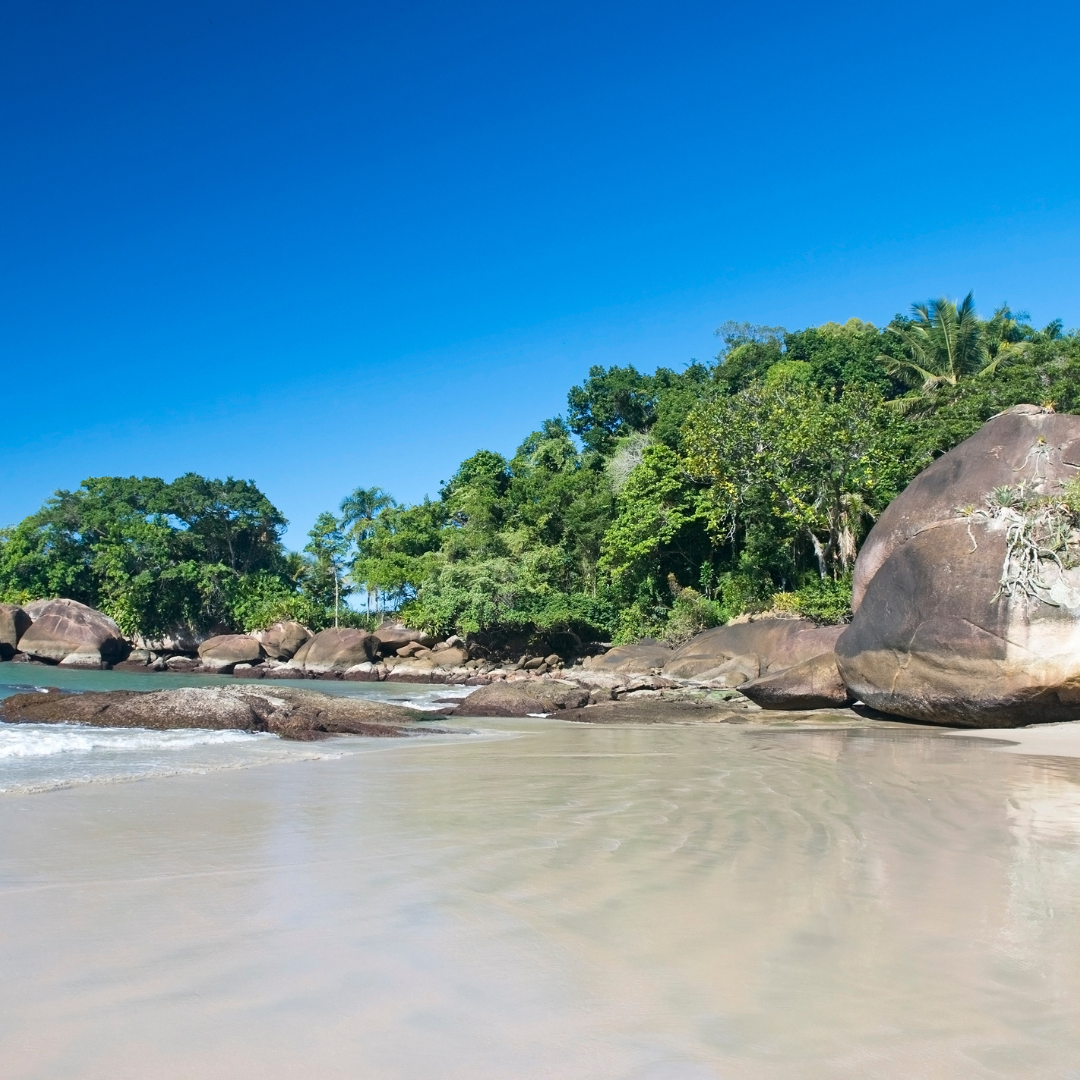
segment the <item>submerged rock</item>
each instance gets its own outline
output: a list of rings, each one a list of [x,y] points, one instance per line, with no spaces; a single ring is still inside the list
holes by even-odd
[[[103,727],[133,727],[160,730],[195,728],[269,732],[291,740],[308,741],[342,733],[385,737],[430,732],[432,728],[411,726],[427,717],[422,712],[384,703],[326,694],[299,688],[229,685],[209,688],[181,688],[147,692],[117,691],[70,694],[54,691],[17,694],[0,701],[0,720],[7,723],[83,723]]]
[[[30,627],[32,621],[26,612],[19,606],[12,604],[0,604],[0,660],[10,660],[17,650],[20,639]]]
[[[1080,570],[1046,556],[1036,577],[1024,569],[1020,534],[1032,535],[1034,510],[1016,492],[1022,482],[1025,496],[1053,496],[1080,468],[1080,417],[1054,414],[1034,406],[1020,406],[992,419],[981,430],[926,468],[886,510],[872,530],[856,564],[857,611],[835,647],[840,673],[852,692],[876,710],[906,718],[975,727],[1003,727],[1080,719]]]
[[[69,599],[55,599],[40,606],[28,605],[35,608],[32,624],[19,640],[19,649],[33,658],[67,665],[97,667],[122,660],[127,651],[127,646],[117,625],[111,618],[85,605]]]

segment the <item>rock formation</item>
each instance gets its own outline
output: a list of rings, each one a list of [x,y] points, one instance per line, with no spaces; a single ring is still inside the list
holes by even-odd
[[[258,662],[263,658],[262,645],[254,637],[243,635],[221,635],[207,639],[198,647],[198,655],[204,669],[213,672],[229,674],[237,664],[249,664]]]
[[[73,666],[99,667],[113,663],[123,658],[127,651],[127,645],[118,627],[112,619],[85,605],[69,599],[56,599],[42,605],[38,603],[27,605],[34,610],[32,624],[20,638],[18,645],[20,651],[36,659]]]
[[[433,731],[429,726],[413,727],[417,722],[429,719],[428,714],[384,703],[349,697],[333,696],[303,689],[238,685],[207,688],[182,688],[146,692],[118,691],[68,694],[57,691],[16,694],[0,701],[0,720],[7,723],[82,723],[105,727],[135,727],[159,730],[183,728],[224,729],[272,733],[288,739],[308,741],[334,735],[399,736]]]
[[[335,670],[343,671],[353,666],[375,658],[378,648],[378,639],[366,631],[348,628],[331,628],[320,632],[300,647],[291,662],[293,666],[302,668],[305,672],[320,673]]]
[[[49,604],[53,603],[54,598],[48,599],[40,599],[29,602],[23,606],[25,612],[32,621],[35,621]]]
[[[762,618],[727,625],[704,631],[676,650],[664,667],[664,675],[673,678],[718,681],[730,686],[736,686],[771,672],[778,672],[823,653],[830,653],[843,627],[829,626],[821,627],[803,618]]]
[[[401,655],[402,649],[411,646],[422,648],[429,648],[437,643],[435,638],[421,631],[410,629],[399,623],[385,622],[374,631],[374,636],[378,639],[380,653],[384,656]]]
[[[807,710],[843,707],[855,700],[840,676],[834,653],[830,651],[813,656],[791,667],[741,684],[738,689],[741,694],[764,709],[787,710]]]
[[[553,680],[547,681],[522,679],[518,681],[492,683],[473,692],[457,710],[459,714],[470,716],[521,716],[556,713],[563,710],[579,708],[589,702],[589,692],[572,684]]]
[[[289,661],[305,643],[313,637],[312,633],[299,623],[294,621],[284,621],[275,623],[266,629],[250,635],[259,642],[266,656],[276,660]]]
[[[21,607],[11,604],[0,604],[0,659],[9,661],[16,651],[21,638],[31,626],[31,619]]]
[[[835,647],[840,674],[853,693],[877,710],[906,718],[976,727],[1007,727],[1033,723],[1080,719],[1080,569],[1073,567],[1080,545],[1073,512],[1061,499],[1062,485],[1080,470],[1080,417],[1056,414],[1034,406],[1019,406],[990,420],[981,430],[925,469],[885,511],[870,533],[856,564],[857,612]]]
[[[639,643],[632,645],[617,646],[600,655],[588,658],[584,663],[584,667],[590,671],[646,674],[661,670],[672,658],[673,652],[670,647],[654,640],[646,639]]]

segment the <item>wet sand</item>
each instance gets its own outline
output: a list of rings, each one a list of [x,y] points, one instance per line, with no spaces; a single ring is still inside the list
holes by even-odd
[[[347,757],[0,798],[0,1055],[7,1080],[292,1080],[296,1077],[695,1080],[706,1078],[1080,1077],[1080,762],[997,751],[1018,732],[993,732],[994,743],[925,729],[837,727],[819,730],[704,724],[642,727],[511,720],[483,725],[519,736],[424,745],[410,741]]]

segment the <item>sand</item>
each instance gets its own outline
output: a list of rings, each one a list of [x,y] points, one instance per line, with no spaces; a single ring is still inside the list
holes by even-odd
[[[1020,756],[967,734],[893,728],[817,730],[718,725],[628,727],[511,720],[488,724],[502,736],[430,744],[390,742],[355,756],[0,798],[0,1047],[5,1080],[293,1080],[297,1077],[462,1080],[945,1077],[1068,1077],[1080,1064],[1080,766],[1069,760]],[[1048,730],[1005,734],[1040,753],[1077,740]]]

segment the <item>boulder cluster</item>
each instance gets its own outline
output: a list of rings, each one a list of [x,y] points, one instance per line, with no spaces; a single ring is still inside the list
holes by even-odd
[[[1080,720],[1080,416],[1057,414],[1050,408],[1025,404],[1005,411],[924,470],[883,513],[868,536],[855,565],[852,621],[845,627],[814,627],[798,619],[760,618],[707,631],[673,652],[657,641],[612,649],[564,677],[583,687],[585,678],[653,677],[651,683],[611,685],[611,693],[625,697],[688,693],[688,685],[739,687],[737,692],[764,709],[813,709],[859,702],[887,716],[933,723],[982,728]]]
[[[71,667],[101,668],[122,661],[129,651],[129,647],[116,623],[109,617],[85,605],[69,599],[37,600],[22,607],[10,604],[0,604],[0,660],[32,660]]]

